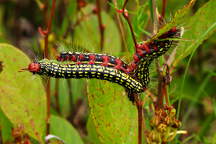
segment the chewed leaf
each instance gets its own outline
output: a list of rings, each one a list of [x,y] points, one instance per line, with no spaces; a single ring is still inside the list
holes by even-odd
[[[89,139],[96,141],[95,143],[105,144],[115,144],[113,143],[120,144],[124,143],[127,144],[137,144],[137,116],[136,107],[129,101],[125,92],[123,88],[115,84],[105,81],[91,80],[88,84],[88,99],[89,103],[90,111],[91,126],[88,127],[88,133],[93,131],[90,129],[95,129],[94,134],[96,130],[96,135],[91,134]]]
[[[46,111],[46,96],[42,82],[40,78],[34,76],[28,72],[19,72],[19,70],[26,67],[30,62],[29,58],[26,55],[16,48],[10,45],[6,44],[0,44],[0,59],[3,63],[2,71],[0,74],[0,104],[1,108],[4,113],[12,123],[15,128],[21,126],[24,128],[24,132],[40,142],[40,143],[44,143],[42,137],[45,133]]]

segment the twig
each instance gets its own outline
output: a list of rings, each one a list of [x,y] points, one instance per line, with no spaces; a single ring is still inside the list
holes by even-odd
[[[96,14],[97,14],[99,24],[100,36],[100,45],[101,51],[103,51],[104,43],[104,33],[105,27],[102,22],[101,11],[101,9],[100,0],[96,0],[97,10]]]
[[[143,101],[139,99],[137,93],[135,96],[134,94],[136,103],[138,115],[138,144],[142,144],[142,138],[143,132],[142,134],[143,124]]]
[[[128,2],[128,0],[125,0],[122,10],[117,10],[117,12],[122,13],[129,26],[131,33],[134,44],[135,50],[137,47],[137,43],[134,31],[132,25],[131,21],[130,20],[128,15],[128,11],[126,10],[126,6]]]
[[[163,0],[162,6],[162,10],[161,14],[162,18],[160,19],[164,19],[165,15],[166,8],[167,2],[167,0]]]
[[[125,34],[126,36],[125,31],[123,25],[123,23],[121,19],[120,20],[120,15],[116,14],[116,18],[119,28],[122,41],[123,45],[123,49],[122,50],[124,51],[128,50],[127,47],[126,37]],[[117,6],[117,0],[113,0],[113,2],[115,6],[116,8]]]
[[[126,6],[128,2],[128,0],[125,0],[123,7],[123,13],[125,10]]]
[[[45,58],[49,58],[49,56],[48,51],[49,53],[48,46],[48,40],[51,29],[52,21],[55,11],[56,0],[52,0],[52,6],[50,16],[48,19],[47,15],[47,11],[48,1],[46,1],[46,6],[44,10],[45,16],[45,20],[47,20],[46,30],[45,28],[45,30],[41,30],[43,29],[39,27],[39,29],[38,29],[40,33],[40,34],[44,36],[44,46],[45,44],[44,52],[44,56]],[[50,79],[48,79],[47,86],[46,85],[47,99],[47,128],[46,132],[47,136],[49,133],[49,129],[50,125],[49,126],[50,112],[50,106],[51,102],[50,97]]]
[[[45,47],[44,56],[45,58],[49,58],[48,51],[48,38],[51,31],[52,21],[52,20],[54,16],[55,10],[56,0],[52,0],[52,6],[50,16],[47,22],[47,27],[45,36],[44,40],[45,38]]]
[[[158,97],[156,102],[155,103],[155,109],[159,109],[163,107],[163,95],[164,97],[163,93],[164,89],[163,91],[164,85],[164,79],[163,75],[161,71],[161,68],[157,59],[156,64],[157,72],[159,76],[158,77],[158,92],[157,97]]]

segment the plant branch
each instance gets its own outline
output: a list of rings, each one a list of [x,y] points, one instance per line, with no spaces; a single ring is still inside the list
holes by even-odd
[[[128,2],[128,0],[125,0],[123,7],[123,13],[126,8],[126,6]]]
[[[142,134],[143,124],[143,101],[138,98],[138,95],[135,95],[135,99],[137,108],[138,116],[138,144],[142,144],[142,138],[143,132]]]
[[[135,35],[132,24],[130,20],[128,15],[128,11],[126,10],[126,6],[128,2],[128,0],[125,0],[122,10],[116,10],[120,13],[122,13],[129,26],[131,33],[134,44],[135,50],[137,47],[137,43]]]
[[[104,43],[104,33],[105,27],[102,22],[101,11],[101,7],[100,0],[96,0],[97,10],[96,11],[98,12],[96,12],[98,19],[99,24],[100,36],[100,45],[101,51],[103,51]]]
[[[162,10],[161,14],[162,18],[160,19],[164,19],[165,15],[166,8],[167,2],[167,0],[163,0],[162,6]]]
[[[55,10],[56,0],[52,0],[52,6],[50,14],[50,16],[48,19],[48,13],[47,15],[48,11],[47,9],[48,3],[48,1],[45,2],[46,4],[44,11],[45,15],[45,20],[47,20],[46,28],[45,30],[41,30],[43,29],[39,27],[39,29],[38,29],[40,34],[44,36],[44,56],[45,58],[49,58],[48,41],[49,36],[51,29],[52,21],[54,16]],[[50,106],[51,102],[50,93],[50,79],[48,79],[47,86],[46,85],[47,99],[47,127],[46,133],[48,136],[49,132],[49,130],[50,124],[49,126],[50,112]]]
[[[44,51],[45,49],[44,53],[44,57],[46,58],[49,58],[48,51],[48,40],[50,32],[51,32],[52,20],[54,16],[55,10],[56,0],[52,0],[52,6],[50,16],[47,22],[47,26],[45,36],[45,46]]]
[[[163,107],[163,90],[164,84],[163,79],[163,75],[161,71],[161,68],[157,59],[156,64],[157,72],[159,76],[158,77],[158,90],[157,99],[155,103],[155,109],[159,109]]]

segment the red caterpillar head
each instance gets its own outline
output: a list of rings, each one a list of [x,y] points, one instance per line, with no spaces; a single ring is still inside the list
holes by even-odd
[[[32,62],[34,63],[30,63],[28,67],[28,71],[35,73],[40,71],[41,68],[39,63]]]

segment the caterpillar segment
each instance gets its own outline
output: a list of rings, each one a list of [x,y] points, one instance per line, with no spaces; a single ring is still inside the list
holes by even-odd
[[[149,41],[141,43],[136,46],[136,51],[133,57],[133,61],[128,66],[127,70],[129,73],[132,72],[137,69],[138,65],[144,61],[151,61],[155,58],[157,58],[167,52],[171,47],[175,47],[179,41],[175,39],[177,39],[181,38],[183,34],[184,29],[182,28],[183,27],[179,28],[174,27],[168,31],[157,38],[151,39]],[[147,66],[150,64],[146,65]]]
[[[165,53],[171,48],[176,46],[178,42],[179,41],[174,39],[177,38],[181,38],[181,37],[183,33],[183,28],[178,29],[175,27],[173,28],[164,34],[158,37],[159,38],[145,43],[139,44],[137,47],[136,53],[134,55],[134,59],[132,63],[133,64],[132,71],[134,67],[135,69],[135,76],[137,77],[144,87],[146,87],[148,84],[150,80],[149,77],[149,66],[154,59],[157,58]],[[129,64],[129,68],[131,67]],[[173,37],[173,41],[172,39]]]
[[[104,54],[89,53],[71,52],[62,52],[61,51],[60,56],[57,57],[58,62],[59,61],[70,61],[77,62],[77,64],[96,64],[103,65],[101,66],[114,67],[116,69],[120,70],[124,72],[126,72],[127,66],[127,64],[119,58],[117,58],[117,57]]]
[[[35,74],[44,75],[51,77],[58,78],[66,78],[64,79],[73,78],[79,79],[82,78],[87,78],[89,79],[94,78],[98,79],[105,80],[116,83],[126,88],[126,90],[130,92],[131,93],[139,93],[143,92],[143,87],[141,83],[131,77],[127,74],[116,69],[99,65],[87,64],[78,64],[80,65],[74,64],[59,64],[55,62],[45,59],[35,63],[31,63],[29,66],[28,70],[31,72]]]

